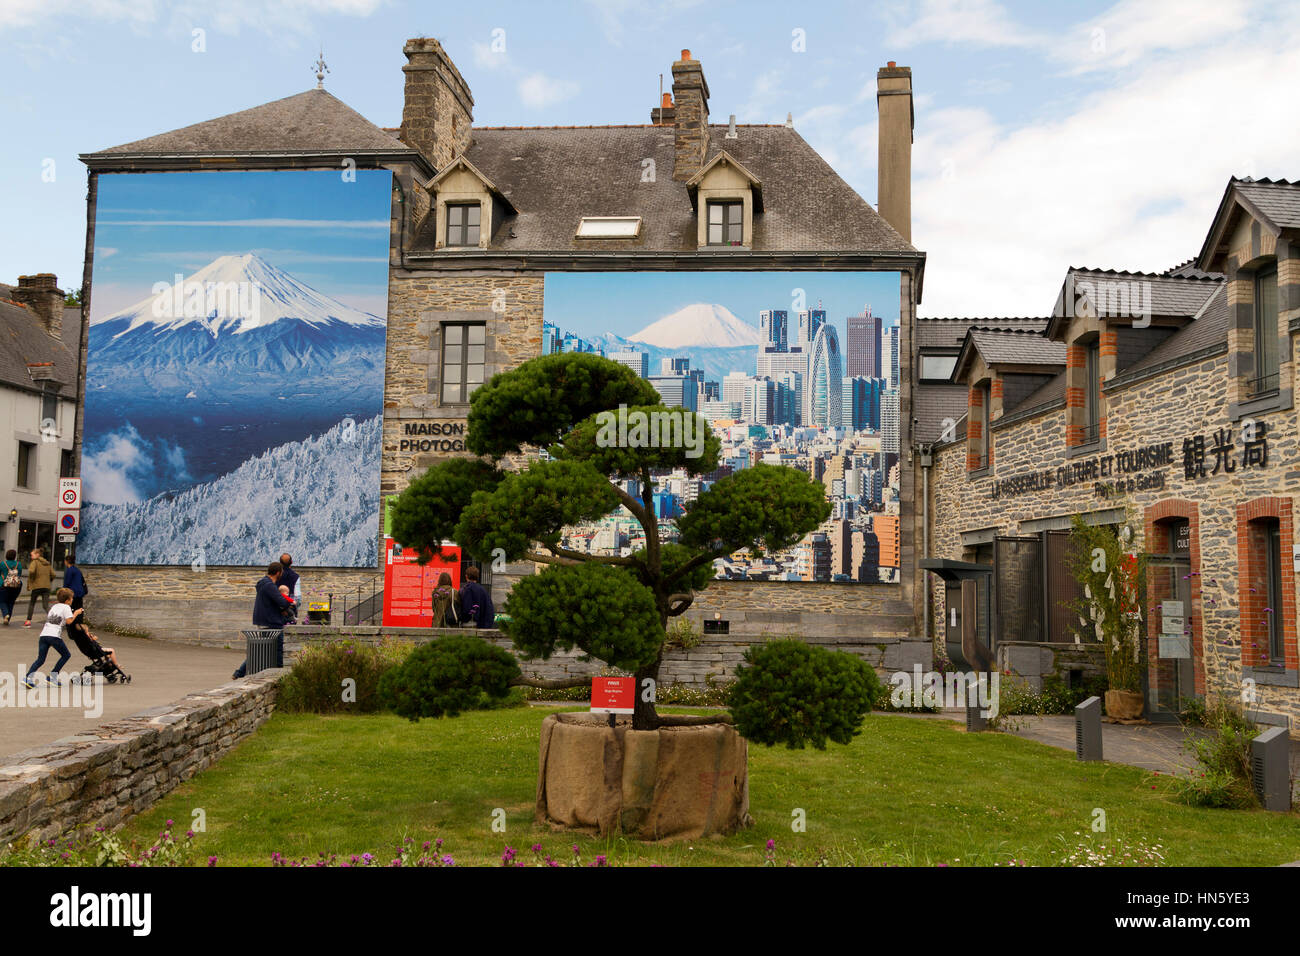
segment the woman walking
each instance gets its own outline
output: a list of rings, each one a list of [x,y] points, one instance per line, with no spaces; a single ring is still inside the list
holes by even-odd
[[[13,611],[22,588],[22,565],[16,560],[17,554],[16,549],[10,549],[6,552],[4,561],[0,563],[0,616],[3,620],[3,625],[8,626]]]
[[[46,612],[50,611],[50,588],[53,578],[53,570],[49,561],[45,559],[40,549],[35,549],[30,552],[31,562],[28,567],[29,606],[24,627],[30,627],[32,615],[35,608],[36,601],[40,599]]]
[[[461,622],[459,593],[453,588],[451,575],[445,571],[440,574],[437,585],[431,594],[432,614],[432,627],[459,627]]]

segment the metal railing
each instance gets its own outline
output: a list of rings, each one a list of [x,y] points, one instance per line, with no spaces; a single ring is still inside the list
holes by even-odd
[[[1257,397],[1277,393],[1280,386],[1280,373],[1276,372],[1271,374],[1249,379],[1246,383],[1246,392],[1249,397]]]
[[[1081,428],[1081,432],[1080,443],[1085,445],[1100,441],[1100,422],[1094,422],[1089,424],[1084,424]]]
[[[334,594],[330,593],[331,622],[340,623],[346,626],[355,626],[375,623],[382,617],[384,589],[383,585],[384,579],[383,575],[377,575],[366,585],[362,585],[342,595],[338,604],[335,603]]]

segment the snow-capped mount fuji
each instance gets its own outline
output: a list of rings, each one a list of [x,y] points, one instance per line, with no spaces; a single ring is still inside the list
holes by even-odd
[[[761,339],[759,330],[738,318],[724,306],[700,302],[688,305],[660,319],[628,337],[632,341],[667,349],[698,348],[729,348],[758,346]]]
[[[221,256],[180,282],[174,282],[142,301],[91,323],[119,327],[115,338],[145,326],[156,332],[173,331],[192,324],[203,328],[215,338],[222,333],[241,334],[285,319],[295,319],[315,328],[341,324],[360,327],[385,325],[384,319],[346,305],[314,289],[254,253]]]
[[[125,377],[159,389],[202,386],[236,388],[263,372],[282,379],[285,373],[344,371],[353,379],[375,370],[382,383],[386,329],[384,319],[344,304],[316,290],[256,254],[222,256],[178,283],[172,282],[141,302],[90,323],[88,348],[93,379],[102,385],[126,384]]]

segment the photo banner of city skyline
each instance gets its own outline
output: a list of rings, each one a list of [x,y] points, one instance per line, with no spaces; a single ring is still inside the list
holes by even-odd
[[[823,484],[833,509],[829,520],[792,549],[759,557],[739,553],[716,563],[719,579],[872,583],[897,580],[899,545],[899,272],[743,272],[595,273],[549,273],[546,278],[542,353],[577,351],[598,353],[627,365],[654,385],[667,405],[684,407],[703,415],[723,444],[718,471],[702,476],[659,474],[653,504],[670,540],[676,533],[676,518],[715,480],[757,463],[798,467]],[[565,547],[598,553],[629,553],[644,545],[639,524],[622,512],[567,531]]]

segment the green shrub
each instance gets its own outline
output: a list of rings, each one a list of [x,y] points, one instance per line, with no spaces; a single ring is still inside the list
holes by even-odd
[[[1260,731],[1239,709],[1221,698],[1213,698],[1204,705],[1204,725],[1214,730],[1210,737],[1189,737],[1184,746],[1195,756],[1198,766],[1187,777],[1177,778],[1182,800],[1190,805],[1241,809],[1258,806],[1258,800],[1253,787],[1251,767],[1251,741]]]
[[[343,711],[350,712],[371,713],[380,710],[379,685],[382,675],[406,657],[413,645],[403,642],[386,642],[376,647],[349,639],[336,642],[306,645],[299,653],[289,674],[281,681],[277,707],[290,712],[334,713]],[[356,682],[347,689],[346,700],[344,680]]]
[[[873,668],[857,657],[806,644],[796,639],[782,639],[748,649],[727,698],[737,729],[746,739],[769,746],[780,742],[792,749],[802,749],[807,743],[824,750],[828,740],[847,745],[858,732],[881,686]]]
[[[485,708],[508,698],[511,691],[510,681],[520,676],[520,669],[513,655],[476,636],[466,634],[441,637],[422,645],[412,652],[403,663],[385,673],[380,682],[380,697],[385,707],[415,722],[422,717],[456,716],[464,710]]]

